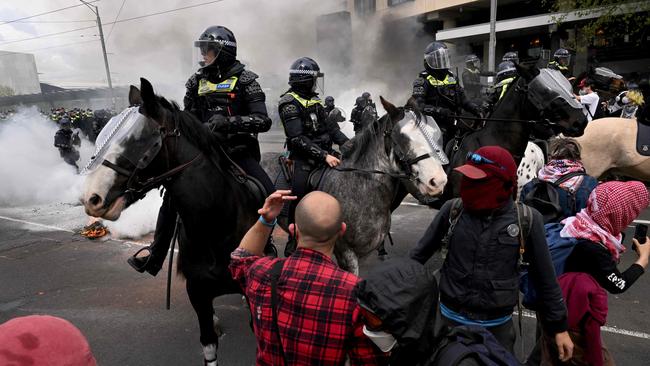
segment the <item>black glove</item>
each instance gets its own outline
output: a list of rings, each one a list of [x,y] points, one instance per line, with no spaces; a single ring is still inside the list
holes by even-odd
[[[223,133],[228,132],[229,126],[230,128],[230,123],[227,117],[219,114],[216,114],[209,119],[208,122],[209,129],[213,132],[219,132]]]

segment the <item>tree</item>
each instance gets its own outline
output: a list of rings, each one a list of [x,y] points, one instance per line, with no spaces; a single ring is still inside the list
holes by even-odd
[[[8,86],[0,85],[0,97],[13,96],[15,95],[15,91],[10,87]]]
[[[585,17],[591,17],[578,25],[579,32],[570,48],[581,49],[593,43],[594,37],[605,33],[612,38],[622,38],[626,36],[640,43],[650,30],[650,1],[630,0],[543,0],[545,5],[551,12],[560,13],[554,20],[560,25],[570,16]]]

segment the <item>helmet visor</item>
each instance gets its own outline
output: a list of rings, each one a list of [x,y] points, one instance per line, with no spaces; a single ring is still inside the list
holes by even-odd
[[[570,53],[569,55],[563,55],[557,56],[558,58],[559,63],[564,66],[568,66],[570,63],[571,57]]]
[[[205,40],[198,40],[194,42],[195,51],[194,54],[194,63],[202,67],[208,66],[216,61],[221,51],[224,46],[224,43],[219,41]]]
[[[449,69],[451,66],[450,58],[448,50],[445,48],[439,48],[430,53],[426,54],[424,58],[426,63],[430,68],[435,69]]]

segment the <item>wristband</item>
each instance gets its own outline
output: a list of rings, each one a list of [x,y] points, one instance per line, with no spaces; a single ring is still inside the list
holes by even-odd
[[[270,227],[268,228],[273,228],[277,223],[277,218],[276,218],[270,223],[266,221],[263,217],[263,216],[260,215],[259,219],[257,220],[265,226]]]

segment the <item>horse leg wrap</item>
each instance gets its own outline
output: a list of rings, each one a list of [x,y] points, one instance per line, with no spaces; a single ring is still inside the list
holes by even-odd
[[[217,362],[216,355],[217,345],[213,343],[212,344],[204,345],[203,348],[204,358],[206,366],[217,366]]]

